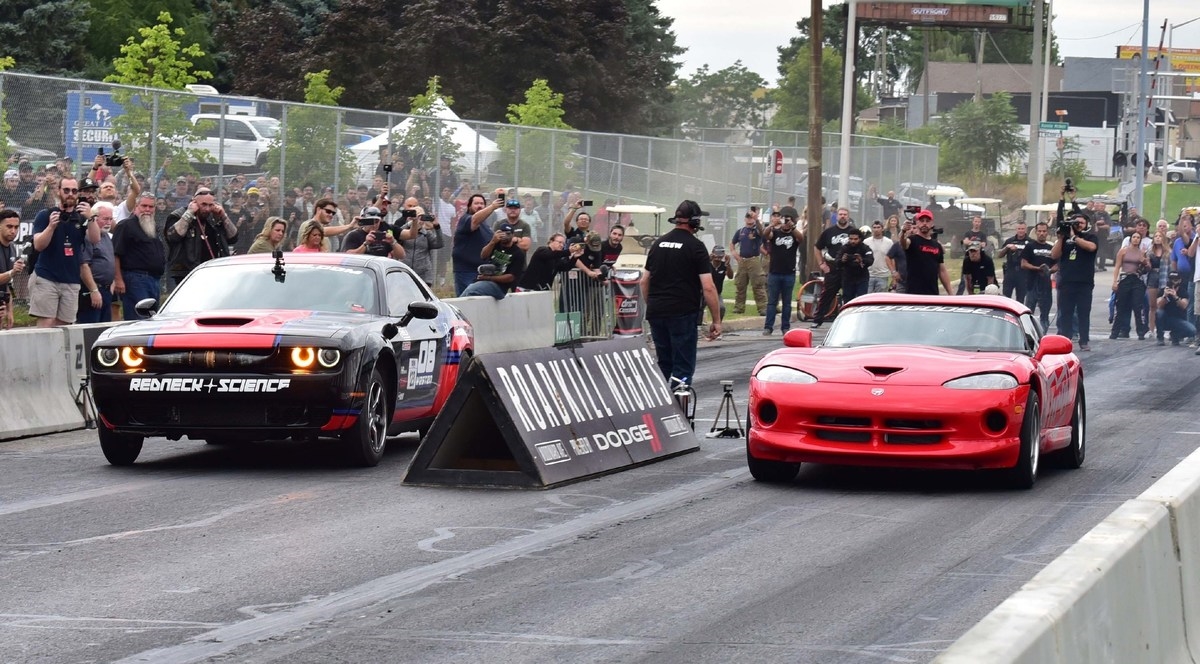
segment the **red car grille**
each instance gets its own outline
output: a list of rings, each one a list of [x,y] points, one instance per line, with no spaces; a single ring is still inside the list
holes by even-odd
[[[924,445],[941,443],[950,432],[941,420],[933,419],[915,419],[836,416],[818,416],[812,428],[817,439],[834,442],[867,443],[874,441],[890,444],[909,445]]]

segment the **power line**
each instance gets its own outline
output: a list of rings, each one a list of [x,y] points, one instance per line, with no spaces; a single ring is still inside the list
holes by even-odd
[[[1077,37],[1071,38],[1067,37],[1057,36],[1057,41],[1068,41],[1091,40],[1107,37],[1133,27],[1137,27],[1140,29],[1141,22],[1139,21],[1105,34],[1088,37]]]

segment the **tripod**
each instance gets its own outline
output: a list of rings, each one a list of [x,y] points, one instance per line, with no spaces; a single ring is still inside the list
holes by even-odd
[[[86,429],[92,429],[96,428],[96,407],[90,389],[90,378],[86,375],[81,377],[80,384],[74,396],[74,400],[79,407],[84,418],[84,425]]]
[[[733,398],[733,381],[723,379],[721,383],[724,393],[712,426],[706,437],[711,438],[743,438],[745,434]],[[724,427],[719,427],[718,422],[724,416]],[[736,423],[736,427],[731,426],[731,419]]]

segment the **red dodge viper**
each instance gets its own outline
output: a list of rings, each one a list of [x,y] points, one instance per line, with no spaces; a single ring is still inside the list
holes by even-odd
[[[786,347],[767,354],[755,366],[750,380],[747,461],[752,475],[759,481],[787,482],[796,477],[801,463],[944,469],[1004,469],[1013,487],[1028,488],[1034,485],[1042,458],[1068,468],[1079,468],[1084,461],[1086,408],[1081,364],[1066,337],[1043,334],[1039,324],[1023,304],[998,296],[937,297],[874,293],[854,300],[842,309],[822,345],[813,348],[810,330],[791,330],[783,337]]]

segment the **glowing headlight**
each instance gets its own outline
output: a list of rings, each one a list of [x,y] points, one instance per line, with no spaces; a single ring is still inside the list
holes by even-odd
[[[764,382],[798,384],[812,384],[818,382],[815,376],[799,370],[777,365],[768,365],[759,370],[755,377],[759,380]]]
[[[130,347],[123,347],[120,352],[122,362],[128,367],[139,367],[143,362],[144,349],[140,347],[136,348]]]
[[[316,351],[310,347],[296,347],[291,350],[291,361],[297,368],[306,369],[311,368],[316,359]]]
[[[320,365],[325,368],[333,368],[340,362],[340,350],[326,348],[324,349],[320,349],[317,354],[317,359]]]
[[[1017,388],[1018,383],[1015,377],[1006,373],[987,373],[963,377],[944,382],[943,387],[955,389],[997,390]]]
[[[100,348],[97,353],[97,360],[100,365],[107,368],[110,368],[116,365],[120,358],[120,351],[115,348]]]

